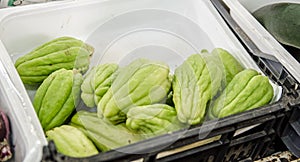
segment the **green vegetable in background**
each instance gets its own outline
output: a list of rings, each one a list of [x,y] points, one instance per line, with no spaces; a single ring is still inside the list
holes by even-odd
[[[62,125],[75,109],[76,105],[77,105],[80,98],[80,87],[82,83],[83,79],[82,75],[76,71],[72,70],[61,69],[54,72],[46,78],[37,90],[34,98],[33,105],[42,126],[45,131],[46,131],[54,127]]]
[[[86,157],[98,154],[99,153],[97,149],[91,140],[79,129],[75,127],[68,125],[63,125],[47,131],[46,130],[46,135],[48,140],[53,140],[57,149],[57,151],[65,155],[72,157]]]
[[[171,86],[171,80],[169,76],[169,66],[166,64],[161,62],[144,59],[137,59],[132,62],[128,65],[124,67],[119,71],[117,76],[111,86],[100,101],[97,106],[97,112],[99,117],[105,117],[110,121],[115,124],[126,121],[126,114],[130,108],[136,106],[147,105],[156,103],[165,102]]]
[[[101,64],[94,67],[88,73],[85,77],[83,82],[81,86],[82,93],[81,94],[81,98],[86,105],[86,106],[91,107],[92,107],[96,106],[107,91],[111,85],[115,78],[118,69],[118,65],[116,64],[111,63],[109,64]]]
[[[89,68],[90,58],[94,51],[93,47],[85,43],[80,40],[70,37],[61,37],[56,39],[55,39],[44,44],[38,47],[32,51],[18,58],[15,63],[15,66],[24,84],[37,85],[41,84],[51,73],[62,68],[69,70],[76,69],[83,73]]]
[[[281,43],[287,45],[300,49],[300,4],[298,3],[275,3],[277,4],[268,5],[263,7],[259,9],[253,13],[254,16],[267,30],[269,32]]]

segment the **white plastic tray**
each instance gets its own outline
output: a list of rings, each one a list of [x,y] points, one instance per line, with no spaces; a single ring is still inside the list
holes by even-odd
[[[1,61],[0,64],[0,109],[6,113],[9,119],[10,123],[12,138],[12,143],[11,147],[13,156],[9,161],[21,162],[21,161],[26,162],[32,162],[39,161],[42,157],[42,150],[44,145],[41,140],[37,136],[37,134],[32,124],[31,117],[27,114],[25,109],[31,109],[31,107],[26,106],[22,100],[22,98],[11,81]]]
[[[185,58],[194,53],[198,53],[203,49],[211,50],[216,47],[224,48],[233,54],[245,67],[261,71],[246,51],[230,30],[209,0],[191,0],[187,1],[177,0],[105,0],[101,1],[89,0],[84,0],[80,1],[70,1],[58,4],[43,4],[31,6],[22,6],[14,9],[0,10],[0,60],[3,64],[4,68],[7,72],[7,79],[11,80],[11,87],[16,90],[21,103],[25,105],[18,108],[23,109],[31,120],[33,127],[36,131],[39,139],[43,145],[48,145],[31,103],[34,91],[26,91],[14,66],[14,61],[19,57],[25,54],[40,45],[55,38],[62,36],[71,36],[85,41],[95,47],[95,52],[91,59],[91,67],[97,64],[107,62],[114,62],[123,65],[136,58],[142,57],[157,60],[166,61],[170,66],[172,70],[183,62]],[[275,101],[281,96],[281,87],[273,85],[275,92]]]
[[[254,12],[258,9],[264,6],[273,4],[286,2],[289,3],[300,3],[300,0],[223,0],[230,9],[230,13],[233,18],[246,33],[255,44],[262,52],[275,56],[277,59],[292,75],[296,79],[300,82],[300,72],[299,74],[300,65],[298,61],[274,38],[254,17],[252,14]]]

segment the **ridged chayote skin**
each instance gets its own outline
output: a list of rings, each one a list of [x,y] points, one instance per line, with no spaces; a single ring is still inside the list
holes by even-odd
[[[111,85],[117,75],[116,74],[118,69],[118,65],[113,63],[109,63],[105,64],[101,64],[94,67],[87,74],[84,78],[84,80],[81,86],[82,94],[81,92],[81,97],[83,101],[86,105],[88,107],[94,107],[96,106],[107,91]]]
[[[90,139],[79,129],[75,127],[68,125],[63,125],[47,131],[46,130],[46,135],[48,140],[53,140],[57,149],[57,151],[65,155],[72,157],[87,157],[98,154],[99,153],[96,147]]]
[[[220,89],[222,80],[224,76],[223,71],[222,64],[219,59],[212,57],[212,55],[208,53],[200,54],[194,54],[188,57],[179,67],[175,69],[175,72],[172,86],[173,90],[173,99],[177,113],[178,118],[181,122],[193,125],[201,123],[204,119],[207,104],[217,93]]]
[[[60,37],[42,45],[30,52],[18,58],[15,63],[15,66],[24,84],[34,85],[36,84],[38,85],[53,72],[62,68],[64,68],[68,70],[72,69],[76,69],[82,73],[86,71],[89,67],[90,61],[90,57],[94,51],[93,47],[85,43],[80,40],[70,37]]]
[[[205,67],[208,71],[209,75],[210,78],[206,78],[211,80],[211,84],[210,86],[211,90],[211,94],[210,99],[211,99],[216,95],[224,88],[226,80],[226,71],[224,66],[223,61],[220,56],[216,53],[210,53],[204,50],[204,53],[202,50],[201,55],[201,57],[204,59],[205,63]],[[200,77],[204,77],[206,76],[202,76]],[[207,106],[209,106],[208,104]]]
[[[245,111],[259,107],[269,103],[273,97],[273,88],[269,81],[268,77],[259,74],[256,70],[250,69],[246,69],[235,75],[235,76],[222,93],[216,100],[211,110],[209,110],[209,116],[211,119],[216,118],[220,118],[234,114],[240,113]]]
[[[80,98],[80,87],[82,83],[83,79],[82,75],[79,72],[72,70],[61,69],[56,71],[49,75],[38,88],[34,97],[33,105],[42,126],[45,131],[46,131],[54,127],[62,125],[75,109],[76,105],[77,105]]]
[[[104,120],[103,118],[99,118],[96,113],[81,110],[76,113],[72,118],[70,124],[78,128],[86,134],[95,144],[98,149],[104,152],[113,149],[119,148],[119,147],[134,143],[144,139],[140,134],[136,134],[125,127],[124,123],[116,125],[114,125],[108,121]]]
[[[128,112],[127,115],[126,126],[131,129],[135,131],[139,132],[144,135],[149,137],[167,133],[181,129],[184,125],[177,120],[177,114],[175,108],[165,104],[153,104],[151,105],[139,106],[131,108]]]
[[[100,101],[97,106],[97,112],[99,117],[105,117],[114,124],[126,121],[126,114],[130,108],[136,106],[147,105],[156,103],[165,102],[171,86],[171,79],[169,76],[169,66],[164,63],[156,61],[145,59],[137,59],[126,66],[122,67],[114,81],[111,86]]]
[[[244,70],[244,68],[238,60],[234,57],[229,52],[224,49],[220,48],[216,48],[210,53],[213,55],[218,56],[221,60],[222,61],[225,72],[226,77],[226,81],[225,85],[229,84],[229,83],[233,78],[234,76],[243,70]]]

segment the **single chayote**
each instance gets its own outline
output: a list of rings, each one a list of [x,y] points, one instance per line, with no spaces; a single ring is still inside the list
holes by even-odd
[[[214,101],[214,106],[210,109],[208,114],[211,119],[216,118],[220,118],[234,114],[243,112],[252,109],[262,106],[269,103],[273,97],[273,88],[269,81],[268,77],[264,76],[260,74],[255,70],[251,69],[245,69],[237,74],[228,85],[218,98]]]
[[[103,118],[99,118],[96,113],[81,110],[76,113],[72,118],[70,124],[78,128],[82,131],[94,142],[98,149],[104,152],[113,149],[119,148],[119,147],[134,143],[144,139],[144,137],[131,131],[126,127],[124,123],[116,125],[113,124]]]
[[[151,105],[139,106],[131,108],[128,112],[127,115],[126,126],[131,129],[140,133],[148,137],[154,136],[167,133],[178,130],[184,127],[184,126],[177,118],[177,114],[175,108],[165,104],[153,104]]]
[[[172,86],[173,90],[173,99],[174,103],[177,113],[178,118],[181,122],[193,125],[201,123],[204,119],[205,114],[207,105],[210,100],[217,94],[221,87],[222,82],[224,75],[224,70],[221,65],[222,65],[220,59],[213,57],[208,53],[203,53],[201,54],[194,54],[188,57],[180,66],[175,69],[175,72]]]
[[[92,107],[96,106],[107,91],[111,85],[115,78],[118,69],[118,65],[113,63],[108,63],[106,64],[101,64],[94,67],[90,70],[84,78],[84,80],[81,86],[82,94],[81,92],[81,97],[83,101],[86,105],[88,107]]]
[[[111,86],[101,99],[97,106],[97,112],[99,117],[105,117],[114,124],[126,121],[126,114],[131,107],[151,104],[165,102],[171,86],[171,79],[169,75],[169,66],[166,64],[158,61],[154,61],[146,59],[137,59],[124,67],[122,67]]]
[[[48,76],[38,88],[34,97],[33,105],[42,126],[45,131],[46,131],[54,127],[62,125],[75,109],[75,108],[79,101],[80,97],[80,87],[83,81],[83,77],[78,71],[72,70],[61,69],[54,72]]]
[[[226,81],[225,85],[229,84],[229,83],[233,78],[234,76],[243,70],[244,70],[244,68],[241,64],[234,56],[224,49],[220,48],[216,48],[212,50],[211,54],[215,56],[220,58],[224,68],[226,77]]]
[[[62,68],[64,68],[68,70],[75,69],[83,73],[89,68],[90,58],[94,51],[94,48],[80,40],[70,37],[60,37],[42,45],[28,53],[18,58],[15,63],[15,66],[24,84],[32,84],[30,85],[39,84],[53,72]]]
[[[68,125],[63,125],[54,128],[45,132],[48,140],[53,140],[54,143],[58,152],[71,157],[87,157],[98,154],[99,153],[96,147],[90,139],[79,129],[75,127]]]

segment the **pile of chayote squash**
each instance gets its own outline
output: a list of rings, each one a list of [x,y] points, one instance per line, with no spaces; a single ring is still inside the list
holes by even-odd
[[[94,52],[94,47],[72,37],[60,37],[44,44],[16,60],[15,66],[24,84],[38,87],[33,100],[33,106],[48,139],[53,140],[59,152],[72,157],[86,157],[110,150],[152,137],[200,124],[205,120],[220,118],[262,106],[269,103],[273,96],[273,90],[268,78],[254,70],[243,67],[229,52],[221,48],[216,48],[210,52],[204,49],[198,54],[192,54],[178,66],[172,74],[167,63],[141,58],[134,60],[127,65],[122,67],[114,63],[106,63],[90,67],[90,59]],[[87,108],[75,111],[81,101]]]

